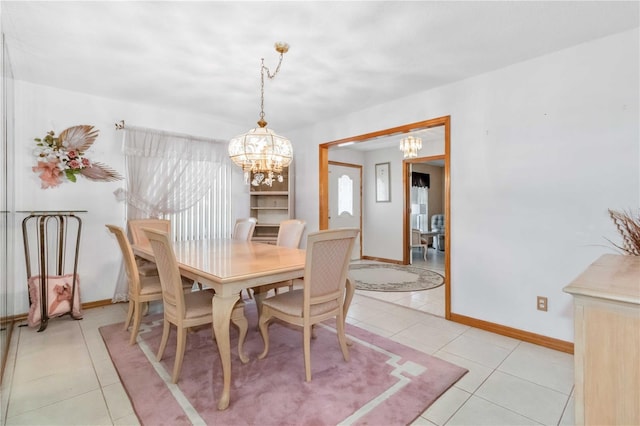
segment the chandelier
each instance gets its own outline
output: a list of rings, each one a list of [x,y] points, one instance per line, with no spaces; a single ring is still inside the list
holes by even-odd
[[[264,85],[265,71],[268,79],[273,79],[279,71],[284,55],[289,49],[289,45],[281,42],[275,44],[276,51],[280,53],[279,61],[273,75],[264,64],[264,58],[261,59],[261,109],[259,117],[258,126],[245,133],[231,139],[228,148],[230,159],[244,171],[245,183],[249,183],[251,173],[253,173],[252,185],[258,186],[262,183],[271,187],[274,181],[283,182],[282,172],[291,162],[293,154],[291,142],[286,138],[277,134],[272,130],[267,128],[267,123],[264,119]]]
[[[413,158],[417,157],[419,151],[422,147],[422,139],[418,137],[409,136],[400,140],[400,149],[404,154],[404,158]]]

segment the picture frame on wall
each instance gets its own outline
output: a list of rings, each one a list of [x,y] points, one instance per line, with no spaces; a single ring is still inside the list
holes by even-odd
[[[390,162],[384,163],[379,163],[375,165],[376,198],[376,202],[390,202]]]

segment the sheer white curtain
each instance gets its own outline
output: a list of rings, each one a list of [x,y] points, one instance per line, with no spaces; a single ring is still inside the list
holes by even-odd
[[[128,126],[124,131],[123,150],[126,161],[126,190],[116,190],[116,196],[127,203],[127,219],[150,218],[148,217],[170,219],[172,223],[172,233],[178,240],[229,236],[231,231],[231,163],[228,158],[227,149],[227,141],[201,138],[156,130]],[[128,285],[124,271],[121,267],[113,302],[128,301]]]

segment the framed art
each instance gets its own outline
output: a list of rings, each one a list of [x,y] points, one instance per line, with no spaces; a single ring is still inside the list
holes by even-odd
[[[390,173],[389,175],[390,163],[388,162],[386,163],[380,163],[375,165],[376,189],[376,202],[390,202]]]

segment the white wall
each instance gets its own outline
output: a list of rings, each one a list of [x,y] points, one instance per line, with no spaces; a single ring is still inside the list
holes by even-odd
[[[452,220],[451,251],[452,312],[567,341],[573,341],[572,300],[561,289],[601,254],[614,252],[606,239],[620,240],[607,214],[607,208],[626,209],[640,207],[639,64],[639,31],[635,29],[541,57],[454,84],[414,95],[307,128],[285,132],[294,141],[304,141],[304,150],[296,143],[297,180],[296,213],[307,221],[309,229],[318,229],[317,144],[451,114],[451,208]],[[549,297],[549,312],[536,311],[535,304],[537,294]],[[401,245],[393,244],[394,250],[401,250]]]
[[[307,221],[307,231],[318,230],[318,144],[440,116],[451,115],[451,189],[452,223],[451,248],[452,312],[568,341],[573,340],[571,300],[561,289],[599,255],[613,251],[606,239],[620,241],[607,215],[607,208],[636,208],[640,205],[639,92],[639,34],[637,29],[571,48],[451,85],[417,94],[302,129],[282,131],[293,141],[296,165],[296,216]],[[103,227],[108,222],[124,224],[124,208],[112,198],[112,192],[123,183],[88,182],[66,183],[55,189],[41,190],[33,167],[33,138],[77,124],[93,124],[102,132],[90,155],[124,173],[119,136],[113,124],[122,119],[133,125],[218,138],[229,138],[245,130],[204,116],[119,102],[16,81],[16,209],[87,209],[80,262],[83,302],[112,298],[119,259],[116,245]],[[27,311],[26,280],[22,260],[22,243],[19,237],[16,243],[16,314]],[[248,190],[242,186],[234,202],[234,210],[244,210],[248,204]],[[535,310],[536,294],[549,297],[549,312],[543,313]],[[401,244],[393,244],[394,250],[402,250]]]
[[[123,119],[131,125],[159,129],[205,137],[228,139],[245,130],[203,115],[198,116],[177,111],[127,103],[16,81],[16,105],[15,174],[16,210],[88,210],[87,214],[80,214],[83,224],[79,269],[82,303],[110,299],[114,293],[116,280],[121,262],[120,252],[115,240],[105,227],[107,223],[125,226],[124,204],[116,201],[113,192],[124,185],[124,181],[112,182],[91,182],[79,176],[77,183],[65,182],[55,188],[41,190],[38,175],[30,170],[36,164],[32,153],[35,146],[34,138],[43,136],[50,130],[54,130],[57,135],[66,128],[81,124],[94,125],[101,133],[87,154],[91,160],[105,163],[124,175],[124,158],[121,153],[122,133],[115,130],[115,123]],[[14,247],[16,280],[15,314],[25,313],[28,309],[27,283],[20,223],[25,216],[17,214],[15,233],[16,239]],[[234,214],[241,216],[248,213],[248,187],[242,185],[242,173],[238,168],[234,176]]]

